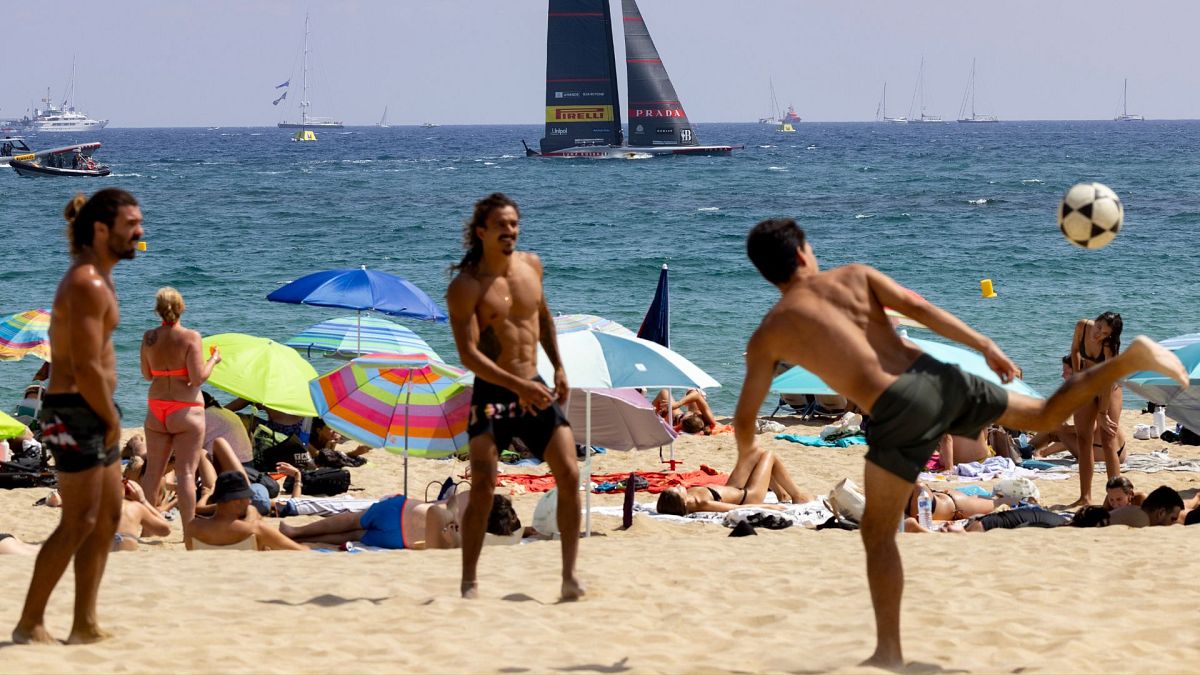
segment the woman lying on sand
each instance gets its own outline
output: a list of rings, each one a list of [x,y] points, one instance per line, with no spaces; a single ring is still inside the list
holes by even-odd
[[[950,521],[991,514],[999,504],[1014,505],[1021,502],[1036,502],[1039,495],[1036,487],[1029,479],[1019,478],[1000,481],[993,487],[993,497],[987,498],[968,495],[953,489],[942,491],[934,489],[927,484],[919,482],[915,484],[904,514],[910,518],[918,518],[918,501],[922,490],[928,490],[933,499],[932,519],[936,521]]]
[[[463,491],[439,502],[425,502],[399,495],[380,500],[365,511],[341,513],[301,526],[280,525],[280,532],[298,542],[342,545],[351,542],[360,542],[364,545],[389,549],[461,548],[461,521],[468,502],[467,492]],[[485,532],[506,538],[523,529],[508,496],[495,494]]]
[[[744,483],[739,483],[734,472],[727,483],[721,486],[702,486],[686,488],[679,486],[669,488],[658,495],[657,510],[660,514],[683,516],[698,512],[725,512],[747,507],[765,508],[781,510],[780,505],[763,503],[768,489],[772,490],[781,502],[803,503],[813,500],[812,496],[795,485],[785,467],[774,452],[763,452]]]

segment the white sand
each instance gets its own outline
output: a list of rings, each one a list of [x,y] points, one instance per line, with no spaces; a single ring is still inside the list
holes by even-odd
[[[557,542],[486,548],[481,565],[481,600],[458,599],[459,551],[431,551],[346,554],[183,551],[179,534],[110,557],[101,595],[101,620],[117,638],[84,647],[0,645],[0,672],[568,672],[863,671],[856,664],[871,653],[875,633],[857,533],[792,529],[732,540],[723,527],[701,524],[674,525],[640,517],[629,532],[616,531],[617,519],[596,517],[598,535],[582,543],[579,569],[591,592],[583,603],[557,604],[559,553]],[[951,669],[978,672],[1200,672],[1200,640],[1195,639],[1198,528],[1001,531],[968,535],[903,535],[901,546],[908,576],[903,617],[906,658],[921,670]],[[762,441],[779,452],[800,484],[824,494],[843,476],[861,477],[863,448],[815,449],[763,437]],[[59,511],[31,505],[45,490],[0,491],[0,530],[39,543],[54,529]],[[0,591],[0,636],[16,623],[34,560],[10,555],[4,559],[7,581]],[[728,471],[735,456],[733,436],[683,439],[675,448],[687,471],[703,463]],[[358,496],[380,496],[400,489],[401,458],[375,450],[371,466],[353,470]],[[70,569],[49,604],[48,629],[62,638],[68,633],[73,592]],[[661,469],[655,452],[606,454],[596,460],[597,472]],[[413,460],[410,492],[419,497],[426,482],[464,471],[464,463]],[[1199,487],[1194,473],[1128,474],[1140,491],[1169,483],[1191,497]],[[1040,482],[1044,503],[1063,504],[1077,495],[1077,477]],[[515,496],[521,518],[529,520],[538,495]],[[1131,452],[1162,448],[1157,441],[1131,441]],[[1149,416],[1126,411],[1123,425],[1149,421]],[[1174,445],[1172,455],[1197,456],[1200,449]],[[594,504],[617,505],[621,496],[594,496]],[[1102,497],[1103,468],[1098,467],[1094,497]]]

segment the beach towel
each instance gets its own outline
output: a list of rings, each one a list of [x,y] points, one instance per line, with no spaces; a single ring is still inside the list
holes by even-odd
[[[688,487],[714,485],[724,485],[729,476],[706,465],[701,465],[699,470],[687,472],[637,472],[637,476],[646,480],[646,490],[655,495],[670,487],[679,486]],[[497,486],[510,488],[517,492],[526,492],[535,493],[546,492],[555,487],[554,477],[549,474],[500,474],[497,478]],[[595,474],[591,476],[594,492],[602,492],[596,488],[607,484],[616,484],[626,480],[630,472]]]
[[[866,445],[866,438],[862,435],[849,436],[831,441],[826,440],[816,436],[801,436],[793,434],[780,434],[775,436],[776,439],[785,440],[809,446],[824,447],[847,447],[859,445]]]
[[[818,499],[802,504],[783,504],[784,511],[754,507],[746,507],[723,513],[709,512],[692,513],[686,516],[658,514],[654,501],[634,504],[634,515],[644,515],[661,521],[685,523],[690,522],[699,522],[724,525],[728,527],[735,527],[738,521],[745,519],[752,514],[774,515],[786,518],[795,526],[813,529],[830,518],[834,514],[824,499]],[[592,507],[593,514],[622,517],[624,508],[620,506]],[[778,503],[773,493],[768,493],[765,503]]]

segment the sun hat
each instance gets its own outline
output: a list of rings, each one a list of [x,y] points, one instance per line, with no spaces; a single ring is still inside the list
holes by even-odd
[[[253,493],[244,475],[236,471],[228,471],[220,474],[217,478],[212,498],[212,502],[219,503],[241,499],[252,500]]]
[[[998,481],[992,488],[993,496],[997,498],[1004,498],[1005,502],[1014,503],[1025,501],[1038,501],[1040,497],[1040,491],[1034,482],[1027,478],[1018,477]]]

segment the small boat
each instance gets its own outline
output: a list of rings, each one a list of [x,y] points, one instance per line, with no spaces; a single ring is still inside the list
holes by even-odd
[[[294,142],[313,142],[317,141],[317,136],[313,131],[305,129],[305,130],[298,131],[292,136],[291,140]]]
[[[308,70],[309,38],[309,18],[306,13],[303,58],[302,83],[302,99],[300,103],[300,118],[299,122],[282,121],[277,124],[278,129],[298,129],[305,130],[313,128],[328,129],[343,129],[343,122],[327,117],[319,117],[310,115],[308,111],[311,104],[308,98],[309,87],[307,75]],[[284,94],[274,101],[276,105],[287,97],[287,89],[290,85],[290,78],[275,89],[285,88]],[[295,134],[292,140],[317,140],[314,134],[312,138],[297,138],[302,134]]]
[[[389,128],[389,125],[387,121],[387,115],[388,109],[386,105],[380,120],[376,126],[380,128]]]
[[[886,109],[886,100],[887,84],[885,80],[883,87],[883,93],[876,110],[875,119],[876,122],[894,123],[907,123],[907,117],[903,116],[897,117],[888,117]]]
[[[7,136],[0,140],[0,166],[8,166],[10,161],[14,155],[26,155],[34,152],[24,141],[22,137],[11,137]]]
[[[944,123],[943,118],[939,116],[926,114],[924,98],[924,59],[922,56],[921,60],[917,84],[909,110],[906,119],[906,123],[912,124],[925,123]],[[919,100],[920,105],[919,110],[919,115],[914,116],[914,110],[913,106]]]
[[[421,125],[422,128],[436,128],[440,126],[440,125],[436,123],[426,122]]]
[[[957,120],[960,123],[995,123],[999,121],[995,115],[985,114],[977,114],[975,107],[975,59],[973,59],[971,72],[961,105]],[[968,100],[969,102],[970,115],[965,114],[968,108]]]
[[[1122,103],[1122,112],[1117,115],[1114,119],[1114,121],[1125,122],[1144,121],[1144,117],[1139,114],[1129,114],[1127,108],[1127,78],[1125,78],[1124,85]]]
[[[73,145],[14,156],[10,161],[10,165],[20,176],[54,176],[97,177],[108,176],[111,172],[110,167],[99,164],[91,157],[94,152],[102,146],[99,142]]]

